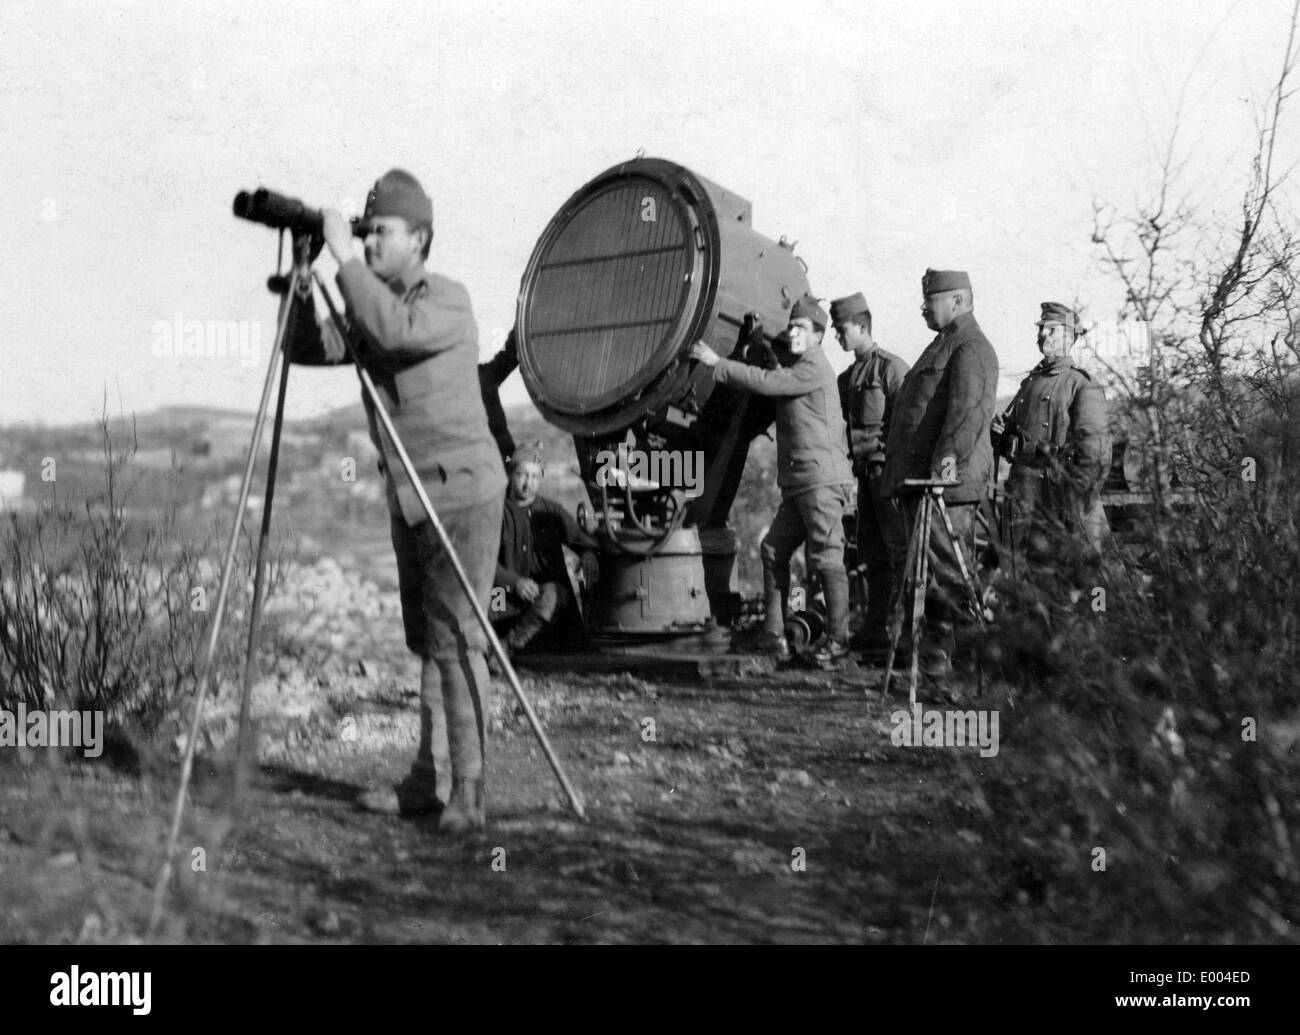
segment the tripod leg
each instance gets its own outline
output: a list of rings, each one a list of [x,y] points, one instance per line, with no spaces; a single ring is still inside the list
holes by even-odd
[[[928,591],[929,563],[928,555],[931,531],[932,497],[929,491],[922,494],[917,522],[919,527],[919,545],[917,553],[915,582],[913,594],[911,622],[912,634],[912,649],[909,678],[909,707],[915,710],[919,671],[920,639],[926,598]]]
[[[196,688],[194,706],[164,858],[155,889],[147,936],[152,938],[160,921],[167,887],[171,875],[173,855],[183,816],[186,793],[191,775],[198,732],[213,666],[240,534],[250,489],[258,448],[263,432],[272,389],[290,314],[289,300],[287,296],[281,306],[275,342],[272,350],[246,462],[234,523],[224,556],[221,579]]]
[[[918,550],[920,514],[919,509],[917,517],[914,521],[901,580],[893,605],[890,622],[890,646],[887,658],[885,678],[882,687],[882,694],[887,695],[890,688],[898,644],[901,637],[905,606],[904,605],[910,586],[915,589],[915,576],[916,550]],[[913,640],[913,652],[916,645]]]
[[[961,545],[956,535],[944,501],[940,497],[938,505],[949,539],[953,546],[965,588],[969,595],[981,629],[987,629],[987,624],[984,614],[984,606],[977,579],[972,571],[968,571]],[[977,677],[977,690],[981,695],[984,689],[983,668],[979,662],[977,653],[976,673]]]
[[[268,463],[261,527],[256,557],[254,586],[243,675],[232,789],[232,811],[236,811],[249,782],[251,766],[255,764],[256,744],[253,740],[249,716],[252,688],[257,676],[257,650],[260,645],[262,609],[268,546],[278,465],[278,457],[289,373],[292,336],[296,306],[303,304],[303,299],[295,293],[289,300],[290,313],[280,350],[285,358],[282,367]],[[299,281],[309,286],[311,281]]]
[[[952,543],[965,589],[971,597],[972,603],[981,626],[985,625],[982,600],[977,582],[966,565],[962,548],[952,524],[944,501],[941,497],[938,501],[938,508],[951,544]]]
[[[358,362],[357,371],[365,391],[374,406],[376,415],[393,443],[404,471],[448,556],[458,580],[507,678],[512,690],[524,711],[546,758],[566,795],[575,814],[585,820],[585,811],[580,799],[568,779],[519,681],[516,673],[480,603],[441,522],[427,494],[369,374]],[[333,320],[347,342],[341,319],[326,286],[322,281],[321,286]]]

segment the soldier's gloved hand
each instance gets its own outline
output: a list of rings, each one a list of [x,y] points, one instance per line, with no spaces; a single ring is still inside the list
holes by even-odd
[[[325,208],[322,212],[322,220],[324,239],[334,257],[340,265],[352,258],[354,237],[351,224],[339,211]]]
[[[715,366],[721,358],[713,349],[702,341],[697,341],[690,346],[689,353],[691,359],[698,361],[709,367]]]
[[[1065,466],[1064,469],[1066,481],[1070,488],[1080,496],[1091,495],[1096,487],[1096,478],[1093,471],[1089,470],[1087,466],[1076,462]]]
[[[521,577],[517,582],[515,586],[516,593],[524,603],[531,603],[536,599],[540,592],[540,587],[535,580],[525,577]]]
[[[324,353],[328,361],[334,363],[343,361],[347,356],[347,351],[343,337],[333,319],[328,319],[320,325],[321,339]]]

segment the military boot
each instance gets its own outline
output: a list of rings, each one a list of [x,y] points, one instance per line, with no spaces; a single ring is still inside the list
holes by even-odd
[[[813,664],[820,668],[833,671],[838,670],[853,660],[851,651],[848,645],[837,640],[827,638],[822,641],[818,648],[811,656]]]
[[[788,606],[788,589],[779,587],[769,580],[765,580],[765,589],[764,593],[765,607],[764,631],[784,640],[785,618]]]
[[[546,623],[544,618],[531,609],[520,617],[505,639],[504,644],[511,656],[523,650],[538,634],[544,627]]]
[[[448,802],[440,817],[438,828],[439,832],[457,834],[486,827],[483,779],[461,778],[453,778],[452,791]]]
[[[436,793],[436,777],[433,772],[409,773],[400,783],[373,789],[361,794],[356,801],[364,810],[390,815],[398,815],[409,818],[437,812],[443,806]]]
[[[850,592],[847,572],[842,568],[821,572],[821,580],[826,606],[826,633],[828,638],[846,646],[849,639],[849,602]]]
[[[497,653],[489,647],[485,653],[489,675],[500,677],[504,675],[504,666],[498,657]],[[503,653],[507,659],[512,659],[513,652],[508,635],[504,638],[499,638]]]

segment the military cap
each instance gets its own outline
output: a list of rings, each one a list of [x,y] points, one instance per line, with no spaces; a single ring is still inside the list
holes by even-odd
[[[512,469],[520,463],[531,462],[543,466],[543,442],[539,439],[519,444],[507,463]]]
[[[426,227],[432,230],[433,220],[432,202],[414,176],[402,169],[392,169],[375,182],[374,186],[368,194],[363,218],[367,220],[383,216],[396,216],[404,218],[411,228]]]
[[[830,313],[832,322],[838,325],[860,315],[865,315],[869,326],[871,313],[866,300],[862,293],[858,292],[844,298],[836,299],[831,302]]]
[[[790,322],[800,318],[808,318],[818,330],[825,331],[828,324],[828,317],[816,298],[806,295],[796,301],[791,311]]]
[[[1040,320],[1036,321],[1036,326],[1042,326],[1049,323],[1055,323],[1063,325],[1077,337],[1085,333],[1081,319],[1077,313],[1064,304],[1055,302],[1044,302],[1040,304],[1041,312]]]
[[[968,274],[964,271],[942,270],[927,269],[922,279],[922,288],[923,294],[927,295],[949,291],[964,290],[968,291],[972,290],[971,282]]]

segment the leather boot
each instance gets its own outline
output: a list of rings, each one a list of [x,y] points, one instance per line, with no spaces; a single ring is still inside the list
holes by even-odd
[[[829,639],[846,646],[848,642],[849,585],[847,572],[841,567],[833,570],[820,572],[822,587],[826,605],[826,634]]]
[[[360,807],[368,811],[411,818],[436,812],[443,807],[436,793],[436,777],[433,770],[409,773],[400,783],[374,789],[361,794],[357,800]]]
[[[486,823],[484,805],[484,788],[482,779],[460,778],[453,778],[452,791],[448,802],[439,819],[438,829],[440,833],[461,833],[474,829],[483,829]]]
[[[532,641],[545,626],[545,619],[534,610],[530,608],[516,623],[505,639],[504,644],[512,655],[521,651]]]
[[[499,677],[504,676],[504,668],[495,651],[489,647],[485,653],[489,675]],[[500,640],[503,652],[507,659],[512,659],[514,651],[511,645],[509,634]]]
[[[954,646],[953,626],[949,623],[927,620],[928,627],[927,634],[922,640],[918,662],[920,673],[929,679],[935,681],[946,681],[953,675],[952,657]]]
[[[784,638],[785,621],[788,604],[788,587],[778,587],[773,580],[765,578],[764,594],[765,608],[764,630],[778,637]]]
[[[893,571],[888,565],[880,565],[867,573],[867,605],[862,624],[861,637],[864,642],[888,640],[888,625],[891,614],[890,606],[894,596]]]

